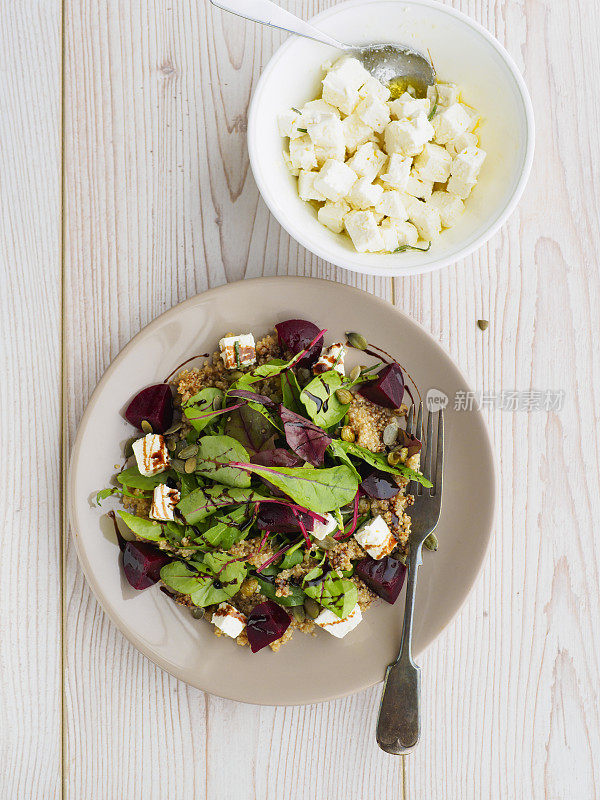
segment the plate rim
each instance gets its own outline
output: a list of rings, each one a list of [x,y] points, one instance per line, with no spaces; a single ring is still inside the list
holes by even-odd
[[[111,360],[91,393],[77,427],[77,431],[68,461],[65,504],[70,528],[70,537],[74,542],[78,560],[89,588],[102,610],[130,644],[147,659],[166,672],[187,685],[213,696],[251,705],[270,706],[300,706],[336,700],[371,688],[384,680],[368,681],[359,687],[333,694],[318,695],[308,701],[274,702],[258,702],[241,698],[228,693],[215,693],[189,680],[179,669],[136,638],[135,633],[122,623],[115,611],[105,602],[100,583],[96,578],[85,552],[78,528],[74,489],[76,481],[77,465],[84,433],[98,401],[103,387],[123,356],[134,347],[139,337],[161,326],[164,317],[177,314],[181,308],[193,305],[200,297],[205,298],[215,294],[227,295],[231,291],[237,291],[240,284],[311,283],[315,285],[327,284],[343,288],[360,297],[366,295],[381,306],[396,313],[428,340],[451,364],[461,377],[466,386],[470,386],[463,373],[439,341],[417,321],[387,300],[357,287],[328,279],[288,275],[284,276],[264,276],[225,283],[194,295],[181,301],[157,316],[139,330],[130,340]],[[451,616],[421,650],[415,650],[413,655],[418,656],[427,650],[431,645],[456,618],[466,603],[481,576],[482,570],[488,558],[493,537],[498,505],[498,470],[493,446],[487,423],[481,411],[476,410],[488,451],[489,459],[492,470],[492,487],[489,520],[486,531],[487,539],[471,583]]]

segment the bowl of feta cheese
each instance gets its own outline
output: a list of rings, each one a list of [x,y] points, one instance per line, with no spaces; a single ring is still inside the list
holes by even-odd
[[[292,37],[274,54],[258,83],[249,112],[248,143],[251,167],[262,198],[285,230],[309,251],[334,264],[359,273],[393,276],[420,274],[448,266],[475,251],[497,231],[516,207],[530,173],[534,146],[534,120],[530,96],[511,56],[485,29],[465,15],[432,0],[349,0],[314,17],[312,23],[338,40],[351,43],[388,42],[404,44],[429,55],[436,70],[437,82],[424,96],[407,82],[386,86],[375,80],[353,56],[307,39]]]

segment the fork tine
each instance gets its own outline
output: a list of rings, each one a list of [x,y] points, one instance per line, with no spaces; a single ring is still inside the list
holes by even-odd
[[[416,438],[422,441],[422,426],[423,406],[422,402],[420,402],[418,410],[416,426],[415,433]]]
[[[423,439],[422,432],[423,405],[421,401],[418,408],[416,424],[409,432],[422,442]],[[409,492],[416,498],[418,494],[422,493],[422,485],[412,480],[408,488]],[[411,406],[412,411],[413,406]],[[423,444],[422,449],[423,451]]]
[[[407,417],[406,430],[409,435],[414,435],[414,405],[411,404]]]
[[[433,424],[433,412],[428,411],[427,416],[426,437],[426,441],[424,449],[425,451],[422,469],[423,475],[430,480],[432,480],[432,446]]]
[[[435,477],[432,479],[434,486],[432,490],[432,494],[437,495],[442,493],[444,454],[444,422],[443,409],[440,409],[438,415],[437,446],[435,472]]]

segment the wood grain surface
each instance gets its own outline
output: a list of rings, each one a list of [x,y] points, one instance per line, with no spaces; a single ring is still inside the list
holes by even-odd
[[[591,800],[599,796],[600,552],[595,526],[600,515],[598,311],[600,307],[598,201],[600,108],[598,101],[600,9],[592,0],[575,3],[464,0],[452,3],[490,29],[514,56],[532,93],[538,127],[536,159],[529,187],[511,221],[478,253],[443,272],[401,280],[362,278],[319,261],[289,238],[263,205],[250,172],[245,138],[248,103],[261,70],[284,36],[199,3],[175,0],[63,0],[64,32],[59,2],[8,4],[0,20],[5,90],[0,97],[2,222],[2,343],[10,380],[0,388],[7,472],[20,488],[3,516],[0,609],[0,798],[84,799],[329,800]],[[321,276],[360,287],[393,301],[435,335],[479,391],[565,389],[561,411],[516,413],[486,408],[499,468],[500,501],[495,535],[483,573],[458,617],[421,658],[424,689],[423,741],[418,751],[403,760],[383,754],[373,741],[379,687],[342,700],[300,708],[260,708],[210,697],[175,680],[139,655],[108,620],[86,586],[68,531],[60,528],[61,335],[62,331],[64,467],[86,402],[107,364],[142,326],[180,300],[224,282],[274,273]],[[331,3],[287,0],[285,6],[306,19]],[[35,395],[20,392],[23,373],[36,366]],[[65,553],[64,583],[60,571],[61,534]],[[485,334],[474,323],[482,317],[491,321]],[[65,122],[61,143],[61,92]],[[40,465],[34,480],[28,463]]]

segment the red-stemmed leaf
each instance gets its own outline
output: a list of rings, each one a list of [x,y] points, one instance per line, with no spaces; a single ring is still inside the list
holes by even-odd
[[[321,466],[324,462],[324,454],[332,439],[319,427],[307,419],[291,411],[284,406],[280,404],[280,416],[283,423],[286,440],[291,449],[299,456],[315,466]]]

